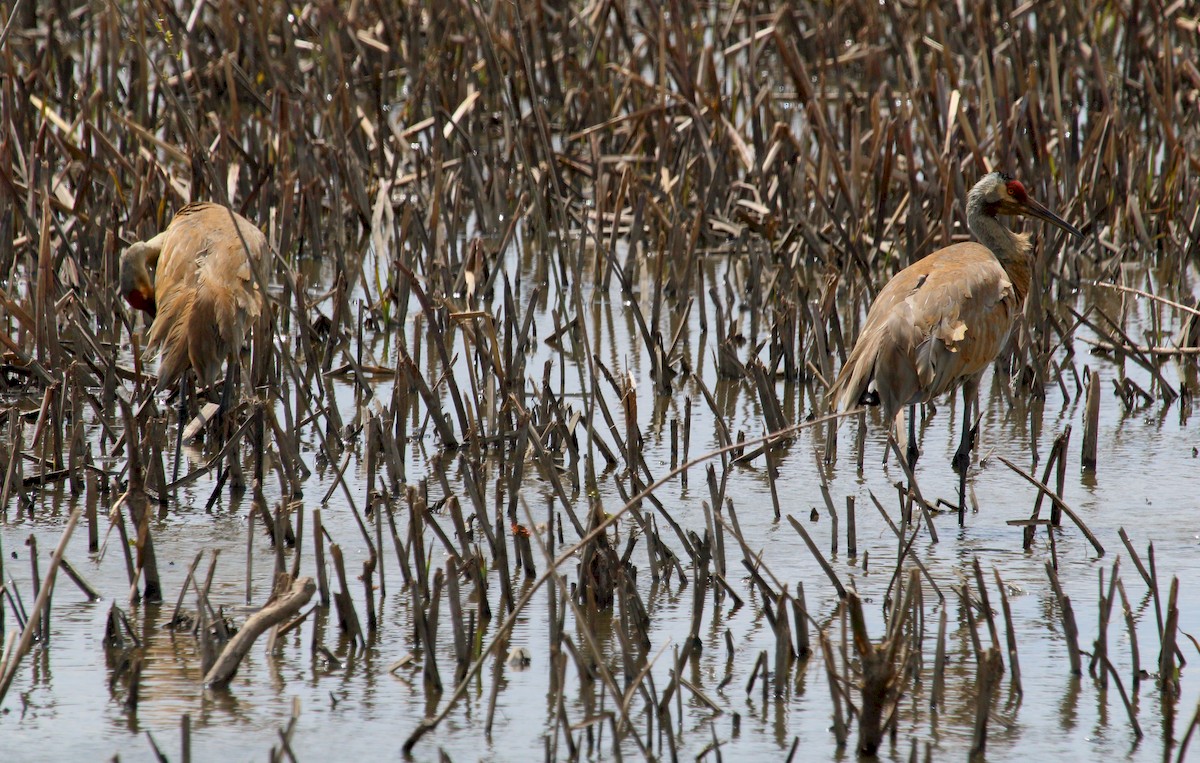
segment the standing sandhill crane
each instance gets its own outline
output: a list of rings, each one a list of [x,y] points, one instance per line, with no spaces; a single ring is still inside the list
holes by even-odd
[[[134,242],[120,257],[119,275],[121,292],[133,307],[147,311],[154,319],[149,331],[148,350],[162,349],[157,390],[171,387],[192,367],[200,387],[212,383],[219,375],[223,361],[242,346],[248,327],[261,315],[264,301],[259,287],[267,251],[266,238],[253,223],[225,206],[208,203],[191,203],[179,210],[165,231],[146,242]],[[153,279],[147,268],[154,267]]]
[[[972,442],[971,414],[982,374],[1002,349],[1030,288],[1032,260],[1029,235],[1011,232],[998,221],[997,215],[1024,215],[1039,218],[1082,238],[1081,232],[1029,197],[1023,185],[998,171],[984,176],[967,194],[967,225],[979,242],[959,243],[934,252],[896,274],[875,298],[856,344],[828,394],[840,410],[857,404],[880,405],[886,420],[892,422],[904,406],[910,406],[908,426],[908,462],[916,462],[915,406],[962,385],[964,406],[962,440],[953,460],[954,468],[965,475]]]

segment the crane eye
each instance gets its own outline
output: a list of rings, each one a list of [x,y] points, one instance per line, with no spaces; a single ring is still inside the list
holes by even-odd
[[[1009,180],[1005,185],[1008,195],[1015,200],[1022,203],[1027,201],[1028,197],[1027,193],[1023,185],[1019,181],[1013,180]]]

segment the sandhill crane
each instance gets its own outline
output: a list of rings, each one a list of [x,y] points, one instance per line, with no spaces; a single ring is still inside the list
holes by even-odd
[[[965,474],[971,446],[971,415],[983,371],[993,362],[1004,345],[1030,288],[1032,259],[1029,235],[1011,232],[998,221],[997,215],[1034,216],[1082,238],[1081,232],[1029,197],[1022,183],[999,172],[992,172],[976,183],[967,196],[967,225],[979,242],[964,242],[940,249],[899,272],[883,288],[874,301],[853,350],[828,394],[840,410],[861,404],[881,406],[886,421],[892,422],[904,406],[910,406],[908,426],[908,462],[915,462],[915,406],[961,386],[964,404],[962,440],[953,460],[955,469]]]
[[[191,203],[179,210],[165,231],[148,241],[132,243],[119,259],[120,291],[132,306],[148,312],[154,319],[149,331],[148,350],[161,349],[158,390],[173,386],[192,367],[201,386],[215,382],[227,357],[242,346],[247,330],[264,309],[260,284],[268,246],[264,235],[253,223],[225,206],[208,203]],[[154,277],[149,274],[148,265],[154,268]]]

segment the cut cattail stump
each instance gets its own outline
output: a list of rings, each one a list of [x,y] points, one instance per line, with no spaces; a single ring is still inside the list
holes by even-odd
[[[1159,661],[1159,689],[1164,695],[1178,697],[1181,691],[1179,664],[1176,658],[1176,645],[1178,632],[1179,612],[1178,606],[1179,578],[1172,578],[1168,599],[1167,610],[1162,639]]]
[[[948,615],[944,606],[940,610],[933,683],[930,695],[930,705],[935,711],[942,707],[945,690],[946,638]]]
[[[883,740],[885,713],[891,709],[899,699],[901,688],[895,659],[904,645],[904,639],[900,637],[903,627],[903,618],[895,618],[890,625],[888,638],[878,646],[873,643],[868,634],[861,600],[856,592],[851,591],[847,599],[854,645],[861,667],[861,699],[858,717],[859,728],[858,755],[874,756]],[[909,598],[917,585],[914,581],[907,590]],[[899,610],[903,613],[910,610],[911,600]],[[915,581],[915,570],[909,580]]]
[[[581,605],[599,610],[607,610],[613,605],[619,560],[606,531],[594,532],[604,520],[602,507],[599,501],[594,501],[592,507],[589,534],[593,538],[584,547],[579,568],[579,582],[578,595]]]
[[[1100,395],[1100,379],[1098,373],[1085,368],[1085,372],[1088,376],[1085,411],[1085,421],[1082,448],[1081,466],[1085,470],[1096,470],[1097,463]]]
[[[994,695],[999,683],[1003,670],[1000,654],[995,648],[989,648],[980,655],[975,682],[976,692],[975,722],[971,751],[972,760],[986,752],[988,719],[991,713]]]

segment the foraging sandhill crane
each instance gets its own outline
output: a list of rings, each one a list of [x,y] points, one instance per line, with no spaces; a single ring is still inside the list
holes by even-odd
[[[1022,183],[999,172],[991,172],[970,190],[967,200],[967,226],[979,242],[958,243],[936,251],[899,272],[883,288],[874,301],[853,350],[829,392],[829,398],[843,411],[857,404],[880,405],[886,421],[892,422],[905,405],[910,407],[908,426],[908,464],[915,462],[915,407],[961,385],[964,407],[962,440],[953,460],[955,469],[965,474],[972,441],[971,415],[981,377],[1005,344],[1030,287],[1032,259],[1029,234],[1015,234],[1000,223],[997,215],[1031,216],[1053,224],[1081,238],[1081,232],[1029,197]]]
[[[148,350],[162,349],[157,389],[168,388],[180,380],[189,368],[193,369],[200,387],[215,381],[227,356],[241,348],[248,328],[263,311],[263,297],[259,286],[267,253],[266,237],[252,222],[226,207],[210,203],[191,203],[179,210],[165,231],[148,241],[132,243],[120,258],[119,279],[121,292],[133,307],[144,310],[153,317],[148,340]],[[154,267],[153,278],[148,267]]]

